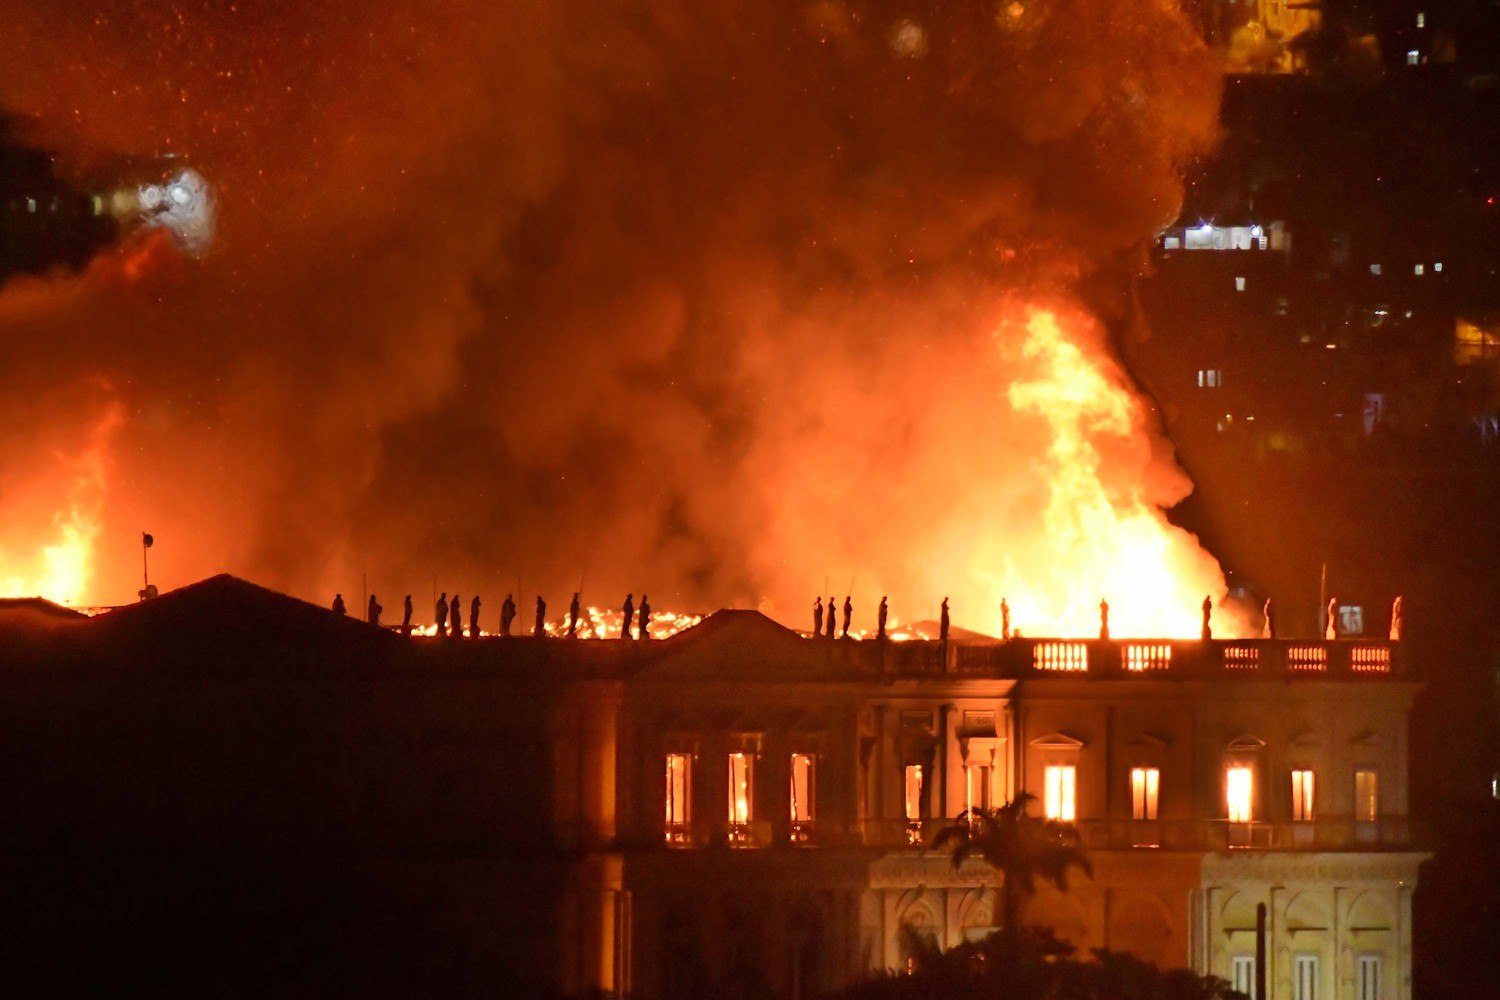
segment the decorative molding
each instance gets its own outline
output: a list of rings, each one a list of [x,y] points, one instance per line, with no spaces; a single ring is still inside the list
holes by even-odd
[[[1080,750],[1085,746],[1084,742],[1063,732],[1054,732],[1031,740],[1030,745],[1039,749],[1058,750]]]

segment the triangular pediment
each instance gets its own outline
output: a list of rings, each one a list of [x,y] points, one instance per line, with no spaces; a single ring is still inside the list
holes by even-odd
[[[1266,742],[1251,734],[1246,733],[1239,736],[1228,743],[1226,749],[1232,751],[1257,751],[1266,747]]]
[[[1169,746],[1169,740],[1150,732],[1144,732],[1139,734],[1126,745],[1138,749],[1160,750]]]
[[[646,679],[688,679],[709,681],[731,679],[833,679],[856,676],[859,669],[859,641],[844,639],[809,639],[754,610],[727,609],[713,613],[697,625],[659,643],[651,662],[639,675]]]
[[[1068,734],[1061,732],[1054,732],[1031,740],[1030,745],[1039,749],[1066,750],[1079,750],[1085,745],[1082,741]]]

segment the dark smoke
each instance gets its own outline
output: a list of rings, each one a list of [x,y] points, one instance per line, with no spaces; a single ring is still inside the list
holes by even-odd
[[[1021,537],[1036,526],[1037,500],[1026,472],[1045,442],[1004,404],[1021,361],[990,335],[1021,301],[1074,302],[1082,286],[1123,281],[1141,241],[1176,213],[1181,163],[1211,141],[1219,91],[1211,63],[1175,6],[1160,0],[804,3],[752,0],[559,3],[248,2],[43,4],[2,0],[0,107],[82,179],[99,183],[112,157],[181,155],[214,185],[220,233],[204,261],[182,260],[140,235],[77,276],[13,283],[0,294],[8,441],[0,466],[6,488],[23,485],[40,449],[70,447],[105,398],[120,401],[96,601],[127,600],[138,584],[138,530],[150,527],[164,585],[228,569],[314,598],[359,592],[362,571],[390,609],[405,591],[482,591],[492,611],[517,577],[562,605],[579,578],[601,604],[645,587],[658,607],[809,599],[820,588],[889,593],[914,618],[942,595],[936,574],[979,534]]]

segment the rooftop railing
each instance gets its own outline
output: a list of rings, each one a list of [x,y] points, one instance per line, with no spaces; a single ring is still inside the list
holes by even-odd
[[[865,669],[899,675],[947,674],[1016,679],[1041,677],[1107,679],[1255,678],[1364,680],[1404,676],[1400,643],[1375,638],[1343,638],[1335,640],[1276,639],[1225,639],[1195,640],[1129,639],[1111,640],[1028,638],[992,642],[964,643],[916,640],[897,642],[861,641],[853,655]]]

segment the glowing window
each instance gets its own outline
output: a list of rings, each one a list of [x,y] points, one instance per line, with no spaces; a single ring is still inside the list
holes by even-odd
[[[686,828],[690,822],[691,759],[689,755],[673,753],[665,756],[665,812],[666,838],[669,843],[680,843],[686,835]]]
[[[966,809],[970,811],[990,809],[991,805],[991,796],[993,769],[991,765],[976,764],[966,766]]]
[[[1425,265],[1420,263],[1414,265],[1414,275],[1419,276],[1423,276],[1425,273]]]
[[[1292,820],[1305,823],[1314,819],[1314,771],[1301,769],[1291,771],[1292,785]]]
[[[919,822],[923,817],[923,770],[921,765],[907,765],[905,769],[905,817],[910,822]]]
[[[1076,818],[1076,767],[1069,765],[1050,765],[1045,768],[1045,813],[1048,819],[1059,820],[1065,822],[1074,822]]]
[[[1242,956],[1233,956],[1231,966],[1231,982],[1234,990],[1245,995],[1252,1000],[1256,1000],[1255,993],[1255,960],[1253,956]]]
[[[1131,770],[1130,775],[1132,806],[1132,818],[1138,820],[1156,820],[1158,816],[1158,805],[1160,772],[1158,768],[1137,767]]]
[[[1425,28],[1425,12],[1418,11],[1416,15],[1416,27],[1419,29]]]
[[[1435,262],[1433,265],[1433,270],[1436,272],[1443,272],[1443,266],[1442,262]]]
[[[1319,969],[1319,959],[1317,955],[1302,954],[1294,956],[1293,975],[1293,1000],[1318,1000]]]
[[[1253,772],[1250,767],[1237,766],[1226,769],[1226,795],[1228,819],[1232,822],[1249,823],[1252,817]]]
[[[815,759],[814,755],[797,753],[791,755],[790,796],[790,818],[794,828],[799,824],[811,823],[814,818],[814,789]]]
[[[731,827],[745,826],[752,821],[752,784],[753,756],[742,752],[735,752],[728,755],[728,782],[729,786],[728,807],[728,821]]]
[[[1235,288],[1237,292],[1244,292],[1246,289],[1246,278],[1242,276],[1235,276]]]
[[[1355,819],[1359,822],[1375,822],[1379,812],[1378,790],[1378,773],[1373,770],[1357,770],[1355,774]]]
[[[1371,276],[1381,276],[1382,272],[1382,265],[1378,263],[1373,263],[1368,266]]]
[[[1222,386],[1222,371],[1219,369],[1200,369],[1197,373],[1197,383],[1200,388],[1217,388]]]
[[[1381,1000],[1381,960],[1379,955],[1361,955],[1357,957],[1356,970],[1356,1000]]]
[[[1406,53],[1406,64],[1409,66],[1416,66],[1420,64],[1420,55],[1419,50],[1412,49]]]

